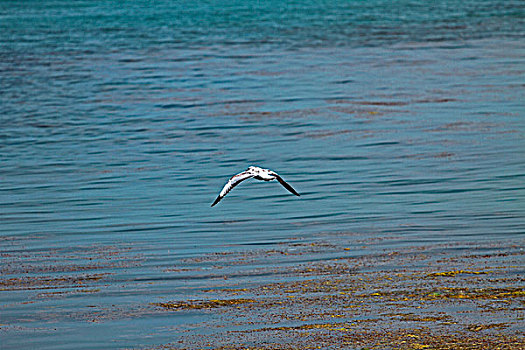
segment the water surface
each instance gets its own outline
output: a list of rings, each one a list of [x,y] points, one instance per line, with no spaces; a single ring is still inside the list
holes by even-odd
[[[451,243],[458,247],[499,242],[522,246],[525,227],[525,154],[523,5],[518,1],[451,1],[440,4],[404,1],[395,3],[379,1],[366,2],[239,2],[142,2],[3,2],[0,6],[0,243],[2,272],[0,293],[2,348],[116,348],[155,345],[176,341],[181,327],[207,320],[203,313],[169,314],[154,311],[150,303],[190,297],[199,289],[222,287],[226,275],[236,284],[273,281],[284,277],[277,274],[258,275],[258,265],[224,266],[224,276],[206,273],[215,266],[210,256],[267,249],[296,242],[303,244],[326,242],[352,248],[346,254],[357,257],[410,246],[430,247]],[[243,183],[213,209],[210,205],[227,178],[253,164],[276,170],[303,195],[292,196],[276,183]],[[277,267],[292,266],[299,261],[284,255],[263,263]],[[334,258],[328,249],[324,255],[301,255],[300,262]],[[362,246],[361,241],[370,238],[382,240],[376,245]]]

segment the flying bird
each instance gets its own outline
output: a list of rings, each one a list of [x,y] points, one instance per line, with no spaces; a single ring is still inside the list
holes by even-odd
[[[242,172],[231,177],[222,189],[220,193],[211,206],[213,207],[215,205],[224,197],[236,186],[246,179],[253,178],[258,180],[269,181],[276,179],[280,184],[293,194],[297,196],[301,195],[298,193],[276,173],[274,171],[254,166],[250,166],[248,169]]]

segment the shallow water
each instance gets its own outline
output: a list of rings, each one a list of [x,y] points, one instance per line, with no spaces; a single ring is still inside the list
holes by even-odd
[[[269,265],[277,267],[333,257],[334,252],[289,258],[285,254],[253,265],[226,265],[221,276],[206,271],[217,267],[211,256],[268,249],[297,242],[304,244],[324,242],[350,247],[352,257],[411,246],[489,244],[496,241],[522,246],[525,229],[525,155],[523,5],[517,1],[466,1],[435,7],[412,3],[368,2],[294,2],[286,7],[276,2],[234,2],[227,6],[215,1],[186,4],[159,3],[153,8],[139,1],[119,6],[115,2],[3,2],[0,6],[0,242],[2,278],[0,288],[2,348],[113,348],[157,345],[177,340],[179,328],[205,320],[208,316],[199,313],[169,314],[156,312],[148,305],[167,299],[187,298],[201,288],[221,288],[225,276],[238,284],[271,281],[282,277],[257,269]],[[276,183],[249,182],[239,186],[214,208],[209,207],[228,177],[253,164],[277,170],[302,196],[292,196]],[[363,248],[363,239],[381,240]]]

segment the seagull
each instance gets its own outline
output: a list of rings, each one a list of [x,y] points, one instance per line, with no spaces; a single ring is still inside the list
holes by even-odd
[[[278,180],[280,184],[293,194],[297,196],[301,195],[298,193],[276,173],[269,169],[265,169],[255,166],[250,166],[248,169],[242,172],[231,177],[222,189],[220,193],[211,206],[213,207],[215,205],[224,197],[236,186],[246,179],[253,178],[258,180],[269,181],[276,179]]]

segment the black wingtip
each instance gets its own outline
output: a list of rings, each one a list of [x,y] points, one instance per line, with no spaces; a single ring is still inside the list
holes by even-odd
[[[214,206],[222,199],[219,195],[211,205],[212,208]]]
[[[283,180],[280,176],[276,176],[276,177],[279,182],[284,187],[291,193],[297,196],[301,196],[300,195],[293,187]]]

